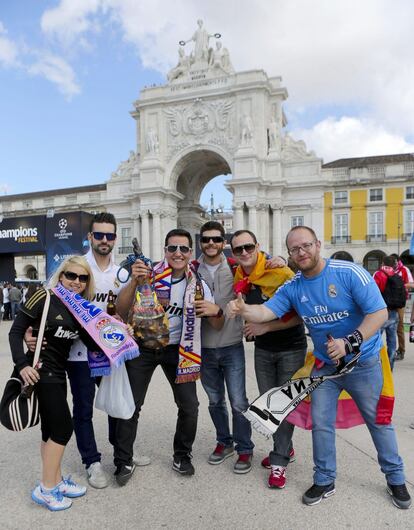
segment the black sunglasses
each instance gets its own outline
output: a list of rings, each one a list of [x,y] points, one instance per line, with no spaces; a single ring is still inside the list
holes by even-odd
[[[79,278],[79,282],[83,283],[87,283],[89,279],[89,275],[87,274],[81,274],[79,275],[73,272],[69,271],[64,271],[63,274],[68,280],[73,281],[74,281]]]
[[[108,241],[114,241],[116,238],[117,237],[115,233],[94,232],[93,232],[92,231],[93,238],[99,241],[100,241],[104,239],[105,236],[107,240]]]
[[[169,245],[165,247],[165,250],[172,254],[178,251],[182,253],[183,254],[188,254],[192,249],[189,247],[185,245]]]
[[[232,251],[234,255],[239,256],[243,254],[243,251],[246,251],[246,253],[250,254],[254,252],[256,248],[256,244],[252,243],[248,244],[241,245],[233,248],[232,247]]]
[[[201,236],[200,239],[201,243],[206,244],[207,244],[211,241],[210,240],[214,243],[223,243],[225,239],[224,237],[220,236]]]

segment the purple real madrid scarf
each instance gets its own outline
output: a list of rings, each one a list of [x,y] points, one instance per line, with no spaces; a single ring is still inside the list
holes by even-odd
[[[184,383],[194,381],[200,378],[201,360],[201,319],[196,317],[194,303],[194,299],[196,284],[196,272],[189,265],[186,274],[186,279],[187,283],[184,297],[181,336],[179,347],[179,358],[175,383]],[[172,270],[169,266],[165,259],[154,268],[154,285],[158,299],[165,309],[168,305],[170,300]]]
[[[140,353],[138,346],[128,333],[127,326],[106,313],[91,302],[83,298],[79,295],[66,289],[59,283],[52,291],[62,302],[73,316],[91,337],[102,352],[94,353],[95,358],[88,355],[88,359],[91,370],[91,376],[105,375],[109,375],[111,365],[119,366],[125,361],[138,357]]]

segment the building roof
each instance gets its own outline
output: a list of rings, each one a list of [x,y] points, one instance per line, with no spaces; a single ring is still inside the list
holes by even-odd
[[[354,168],[358,168],[376,164],[396,164],[406,162],[414,162],[414,153],[407,153],[405,154],[398,154],[378,156],[339,159],[322,165],[322,169],[335,168],[345,167]]]
[[[103,184],[92,185],[69,188],[42,191],[19,194],[8,195],[4,195],[0,196],[0,201],[9,201],[29,199],[41,198],[59,195],[66,195],[78,193],[91,192],[96,192],[106,190],[106,183]]]

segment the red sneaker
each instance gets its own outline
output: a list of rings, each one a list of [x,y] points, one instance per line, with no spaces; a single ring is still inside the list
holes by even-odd
[[[271,470],[268,481],[268,487],[273,488],[284,489],[286,482],[286,467],[272,465]]]
[[[269,469],[271,468],[270,460],[269,456],[268,456],[264,458],[261,463],[262,467]],[[292,448],[289,454],[289,463],[291,463],[295,461],[296,460],[294,448]]]

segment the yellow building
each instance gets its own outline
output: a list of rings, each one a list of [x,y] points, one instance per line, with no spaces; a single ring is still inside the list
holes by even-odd
[[[403,262],[413,268],[414,260],[409,254],[410,239],[414,231],[414,154],[403,154],[342,159],[322,165],[322,170],[325,189],[324,194],[324,243],[326,255],[333,255],[339,251],[348,253],[356,263],[360,263],[372,273],[378,269],[383,256],[395,253],[402,256]]]

